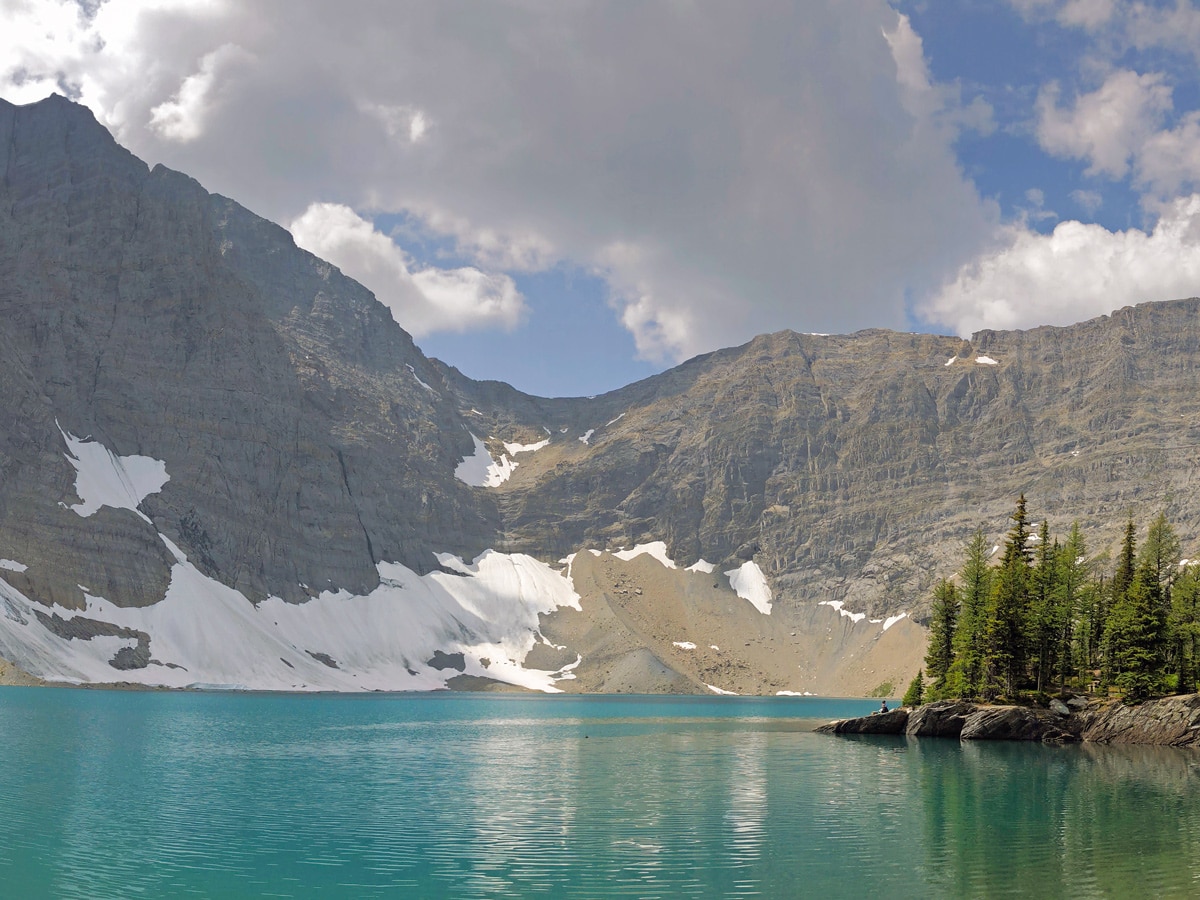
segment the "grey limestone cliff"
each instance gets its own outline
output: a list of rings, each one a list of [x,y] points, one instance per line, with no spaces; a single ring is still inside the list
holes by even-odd
[[[1200,443],[1200,299],[1145,304],[1071,327],[953,337],[870,330],[840,337],[778,333],[691,360],[667,372],[595,398],[536,398],[496,382],[477,383],[423,352],[366,289],[295,245],[287,232],[166,167],[150,168],[121,148],[85,108],[56,97],[26,107],[0,103],[0,557],[22,562],[0,576],[36,602],[79,609],[87,590],[120,606],[146,606],[163,598],[175,559],[164,535],[204,574],[258,602],[273,596],[298,604],[326,589],[365,594],[380,583],[378,563],[400,563],[420,574],[439,569],[439,551],[471,559],[488,547],[552,562],[576,550],[663,541],[676,563],[716,563],[712,589],[729,589],[722,572],[753,559],[768,577],[778,608],[794,616],[824,600],[880,619],[903,611],[919,616],[932,581],[957,567],[961,547],[979,524],[999,532],[1018,492],[1029,495],[1032,514],[1063,528],[1075,516],[1106,539],[1128,510],[1167,510],[1188,541],[1200,525],[1195,475]],[[164,460],[170,480],[133,510],[105,506],[82,518],[65,435],[96,440],[115,454]],[[453,474],[479,437],[498,458],[505,442],[534,443],[550,437],[548,447],[521,455],[510,480],[492,488],[470,486]]]

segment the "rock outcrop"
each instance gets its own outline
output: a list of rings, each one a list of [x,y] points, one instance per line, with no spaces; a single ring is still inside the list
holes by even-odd
[[[915,736],[960,737],[967,718],[977,710],[974,704],[960,701],[926,703],[912,710],[906,733]]]
[[[1078,739],[1072,732],[1065,729],[1063,720],[1049,711],[1017,706],[999,706],[995,707],[981,707],[966,717],[959,735],[961,740],[1003,740],[1040,741],[1046,743],[1072,742]]]
[[[832,722],[815,729],[821,733],[844,734],[890,734],[920,737],[951,737],[963,740],[1014,740],[1056,743],[1078,740],[1061,719],[1048,711],[1016,706],[984,706],[962,701],[943,701],[923,705],[911,710],[904,708],[886,713]]]
[[[904,707],[884,713],[878,712],[868,716],[837,721],[818,727],[816,732],[838,734],[879,735],[900,735],[905,734],[911,712]]]
[[[1136,706],[1128,706],[1119,702],[1096,703],[1075,715],[1082,739],[1090,742],[1124,744],[1144,744],[1179,747],[1200,748],[1200,695],[1193,694],[1148,701]]]
[[[910,736],[951,737],[963,740],[1015,740],[1060,743],[1083,741],[1091,743],[1154,745],[1200,749],[1200,693],[1148,701],[1137,705],[1127,705],[1120,701],[1085,701],[1075,698],[1059,710],[1014,706],[986,706],[963,701],[940,701],[922,705],[914,709],[833,722],[818,728],[817,732],[837,734],[905,734]]]

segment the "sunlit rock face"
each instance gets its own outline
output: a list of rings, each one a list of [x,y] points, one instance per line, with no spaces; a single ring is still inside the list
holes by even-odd
[[[78,680],[98,680],[120,653],[120,678],[261,685],[418,686],[501,682],[547,688],[863,692],[912,676],[923,652],[921,622],[933,580],[958,568],[961,548],[979,525],[999,541],[1018,492],[1028,494],[1031,514],[1061,529],[1077,517],[1097,550],[1131,510],[1147,518],[1165,504],[1181,535],[1197,534],[1200,506],[1191,480],[1199,425],[1200,300],[1148,304],[1067,328],[981,333],[972,339],[872,330],[846,336],[770,334],[596,398],[536,399],[497,382],[475,382],[421,352],[368,290],[294,244],[289,233],[163,166],[151,169],[117,145],[86,109],[54,97],[23,108],[0,102],[0,588],[0,653],[44,676],[66,676],[53,660],[88,644]],[[242,652],[258,659],[204,674],[204,647],[174,634],[205,622],[118,612],[164,606],[228,611],[283,609]],[[433,589],[429,577],[492,585],[475,567],[488,549],[508,559],[526,557],[564,581],[507,594],[507,616],[467,591]],[[423,620],[420,640],[352,641],[353,628],[321,647],[313,635],[355,613],[385,631]],[[562,560],[588,550],[614,552],[583,569],[591,592],[576,589]],[[46,630],[34,606],[108,623]],[[384,614],[369,604],[434,604],[439,612]],[[640,571],[638,586],[619,588],[619,564]],[[403,572],[404,590],[388,585],[386,572]],[[288,609],[313,609],[303,627]]]

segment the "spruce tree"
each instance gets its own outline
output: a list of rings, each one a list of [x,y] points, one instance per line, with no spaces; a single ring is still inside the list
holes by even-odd
[[[1015,697],[1026,660],[1026,618],[1028,611],[1031,567],[1025,497],[1022,493],[1012,516],[1013,524],[1006,539],[1003,556],[995,577],[987,612],[985,634],[985,673],[984,696],[989,700],[1002,692],[1011,698]]]
[[[1076,624],[1084,619],[1084,607],[1089,595],[1087,549],[1078,521],[1074,521],[1065,544],[1059,550],[1057,556],[1057,579],[1058,601],[1055,612],[1057,633],[1055,653],[1058,665],[1059,688],[1063,689],[1077,662],[1073,657],[1072,651],[1075,644]],[[1086,668],[1087,662],[1085,658],[1079,668]]]
[[[1171,596],[1171,609],[1169,617],[1168,629],[1175,652],[1176,692],[1180,694],[1192,692],[1196,687],[1198,656],[1200,649],[1200,565],[1194,564],[1183,568],[1175,581]]]
[[[991,592],[992,571],[988,564],[988,545],[982,530],[977,530],[966,548],[964,565],[959,575],[960,613],[953,641],[954,659],[946,679],[943,695],[975,699],[981,695],[984,666],[984,643],[987,607]]]
[[[1113,577],[1109,583],[1101,613],[1101,625],[1102,629],[1101,646],[1103,681],[1104,685],[1114,685],[1119,666],[1115,663],[1116,655],[1122,648],[1112,645],[1113,635],[1122,635],[1127,631],[1129,616],[1127,606],[1128,594],[1131,587],[1136,569],[1136,531],[1131,514],[1128,518],[1123,540]]]
[[[1060,597],[1058,586],[1059,562],[1059,547],[1057,542],[1051,545],[1048,522],[1044,520],[1039,530],[1036,554],[1037,560],[1030,582],[1030,604],[1026,620],[1027,628],[1027,644],[1034,662],[1034,678],[1039,694],[1053,676],[1056,657]]]
[[[935,697],[943,697],[946,687],[947,674],[954,659],[954,641],[959,612],[960,601],[954,585],[943,578],[936,585],[932,604],[928,650],[925,657],[925,668],[932,683],[931,694]]]
[[[924,700],[924,684],[922,671],[919,669],[917,674],[911,682],[902,698],[901,706],[913,708],[921,705]]]
[[[1147,559],[1137,568],[1132,582],[1124,595],[1115,601],[1106,628],[1106,644],[1108,652],[1109,682],[1123,692],[1126,702],[1138,702],[1162,690],[1163,670],[1163,642],[1165,623],[1161,602],[1161,590],[1151,561]]]

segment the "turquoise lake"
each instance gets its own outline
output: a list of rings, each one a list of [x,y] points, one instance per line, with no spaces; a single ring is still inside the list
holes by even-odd
[[[876,702],[809,698],[597,697],[438,694],[308,696],[0,688],[0,896],[25,898],[226,897],[1196,897],[1200,889],[1200,754],[1153,748],[1055,747],[926,739],[831,737],[810,732],[819,721],[871,711]]]

